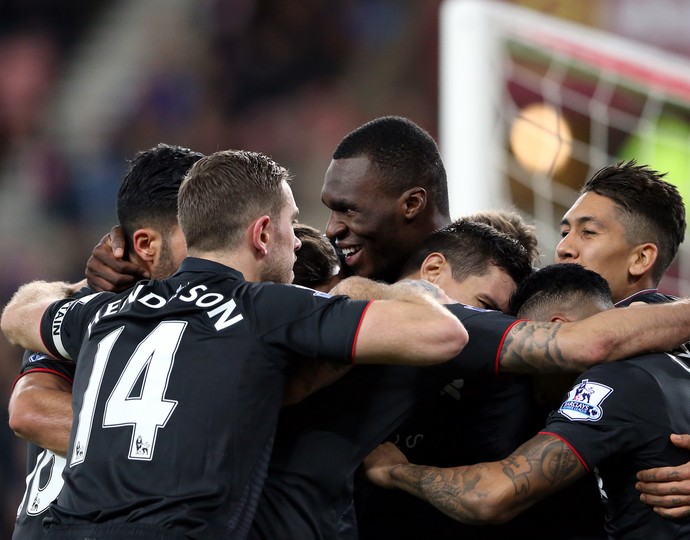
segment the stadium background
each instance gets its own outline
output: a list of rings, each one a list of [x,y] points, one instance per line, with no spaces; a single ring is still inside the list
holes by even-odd
[[[1,0],[0,11],[0,306],[21,283],[37,278],[79,280],[92,247],[115,222],[114,197],[128,157],[159,142],[179,144],[207,153],[230,147],[263,151],[290,169],[295,177],[293,187],[303,222],[323,228],[328,216],[319,199],[321,181],[334,148],[345,133],[366,121],[387,114],[406,115],[438,137],[438,17],[441,0],[191,0]],[[646,43],[685,56],[690,56],[690,36],[681,25],[690,13],[690,3],[680,0],[517,0],[511,2]],[[25,446],[7,427],[6,405],[21,353],[0,339],[0,538],[10,538],[15,511],[24,488]],[[551,253],[545,253],[542,262],[551,263]]]

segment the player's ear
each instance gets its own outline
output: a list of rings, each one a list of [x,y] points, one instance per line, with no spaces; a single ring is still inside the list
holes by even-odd
[[[560,314],[556,314],[551,317],[549,321],[552,322],[564,323],[571,322],[568,318]]]
[[[422,263],[419,270],[420,278],[433,283],[437,283],[443,272],[447,269],[448,265],[444,255],[438,252],[431,252]]]
[[[632,253],[632,258],[629,267],[629,273],[637,278],[650,271],[657,259],[658,255],[658,249],[655,244],[648,242],[637,246],[636,246]]]
[[[250,240],[253,247],[261,256],[266,256],[268,252],[268,244],[270,240],[269,227],[271,221],[269,216],[265,215],[254,221],[252,225],[250,225],[249,232]]]
[[[150,228],[142,228],[137,230],[133,233],[132,240],[132,254],[140,261],[151,264],[155,261],[156,257],[160,252],[162,245],[162,238],[159,232]]]
[[[404,191],[400,198],[403,214],[406,219],[414,219],[419,214],[423,212],[427,204],[427,194],[424,188],[417,186]]]

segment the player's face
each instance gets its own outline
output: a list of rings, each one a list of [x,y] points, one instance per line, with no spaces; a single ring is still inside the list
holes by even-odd
[[[489,270],[481,276],[471,276],[461,281],[453,280],[450,269],[439,276],[438,284],[450,298],[464,304],[489,309],[508,312],[510,298],[516,288],[515,282],[505,271],[494,265],[490,265]]]
[[[612,200],[589,191],[582,195],[566,213],[561,223],[561,240],[556,249],[555,258],[556,263],[577,263],[598,273],[609,282],[614,302],[626,297],[630,293],[627,288],[629,274],[628,270],[634,259],[633,247],[625,240],[625,230],[618,217],[616,205]]]
[[[179,267],[182,261],[186,256],[186,242],[180,227],[177,224],[172,227],[171,233],[167,236],[163,234],[160,253],[157,260],[151,268],[151,274],[154,279],[163,279],[172,275]]]
[[[376,171],[367,156],[347,159],[332,160],[325,175],[321,196],[323,202],[331,212],[325,231],[329,239],[334,240],[345,256],[345,263],[355,274],[365,277],[390,281],[395,279],[402,264],[414,248],[406,237],[404,229],[403,209],[399,198],[386,193],[378,186]]]
[[[269,232],[270,238],[268,260],[262,276],[262,281],[272,281],[278,283],[291,283],[294,277],[293,267],[296,259],[296,252],[301,246],[300,240],[295,236],[293,226],[297,219],[298,211],[292,192],[287,182],[283,182],[283,190],[285,203],[278,217],[271,221]]]

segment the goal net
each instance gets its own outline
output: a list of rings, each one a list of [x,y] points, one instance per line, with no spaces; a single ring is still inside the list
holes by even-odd
[[[446,0],[441,6],[440,33],[440,101],[439,132],[440,146],[448,172],[451,212],[455,217],[488,208],[516,209],[537,227],[542,264],[553,263],[553,253],[559,238],[559,223],[564,213],[575,200],[584,181],[600,168],[630,158],[668,174],[666,179],[677,185],[690,209],[690,61],[659,49],[513,5],[486,0]],[[690,295],[690,237],[660,287],[666,293]]]

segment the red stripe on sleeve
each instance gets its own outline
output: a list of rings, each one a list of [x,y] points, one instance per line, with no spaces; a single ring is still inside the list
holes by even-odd
[[[517,320],[511,324],[506,330],[503,335],[498,348],[495,360],[495,375],[498,376],[500,368],[500,358],[503,346],[509,332],[516,324],[520,322],[525,322],[522,320]]]
[[[541,431],[537,434],[542,434],[552,436],[558,439],[566,445],[575,455],[584,467],[588,473],[590,469],[585,461],[580,454],[569,442],[559,435],[551,432]]]
[[[358,324],[353,342],[351,353],[351,364],[355,365],[354,364],[355,351],[363,319],[367,311],[374,301],[372,300],[368,302],[363,311]]]
[[[57,376],[62,378],[69,383],[73,385],[73,380],[69,377],[62,373],[58,371],[47,368],[34,368],[26,371],[22,373],[17,376],[12,384],[11,390],[12,392],[16,384],[20,379],[26,375],[34,373],[45,373]]]

